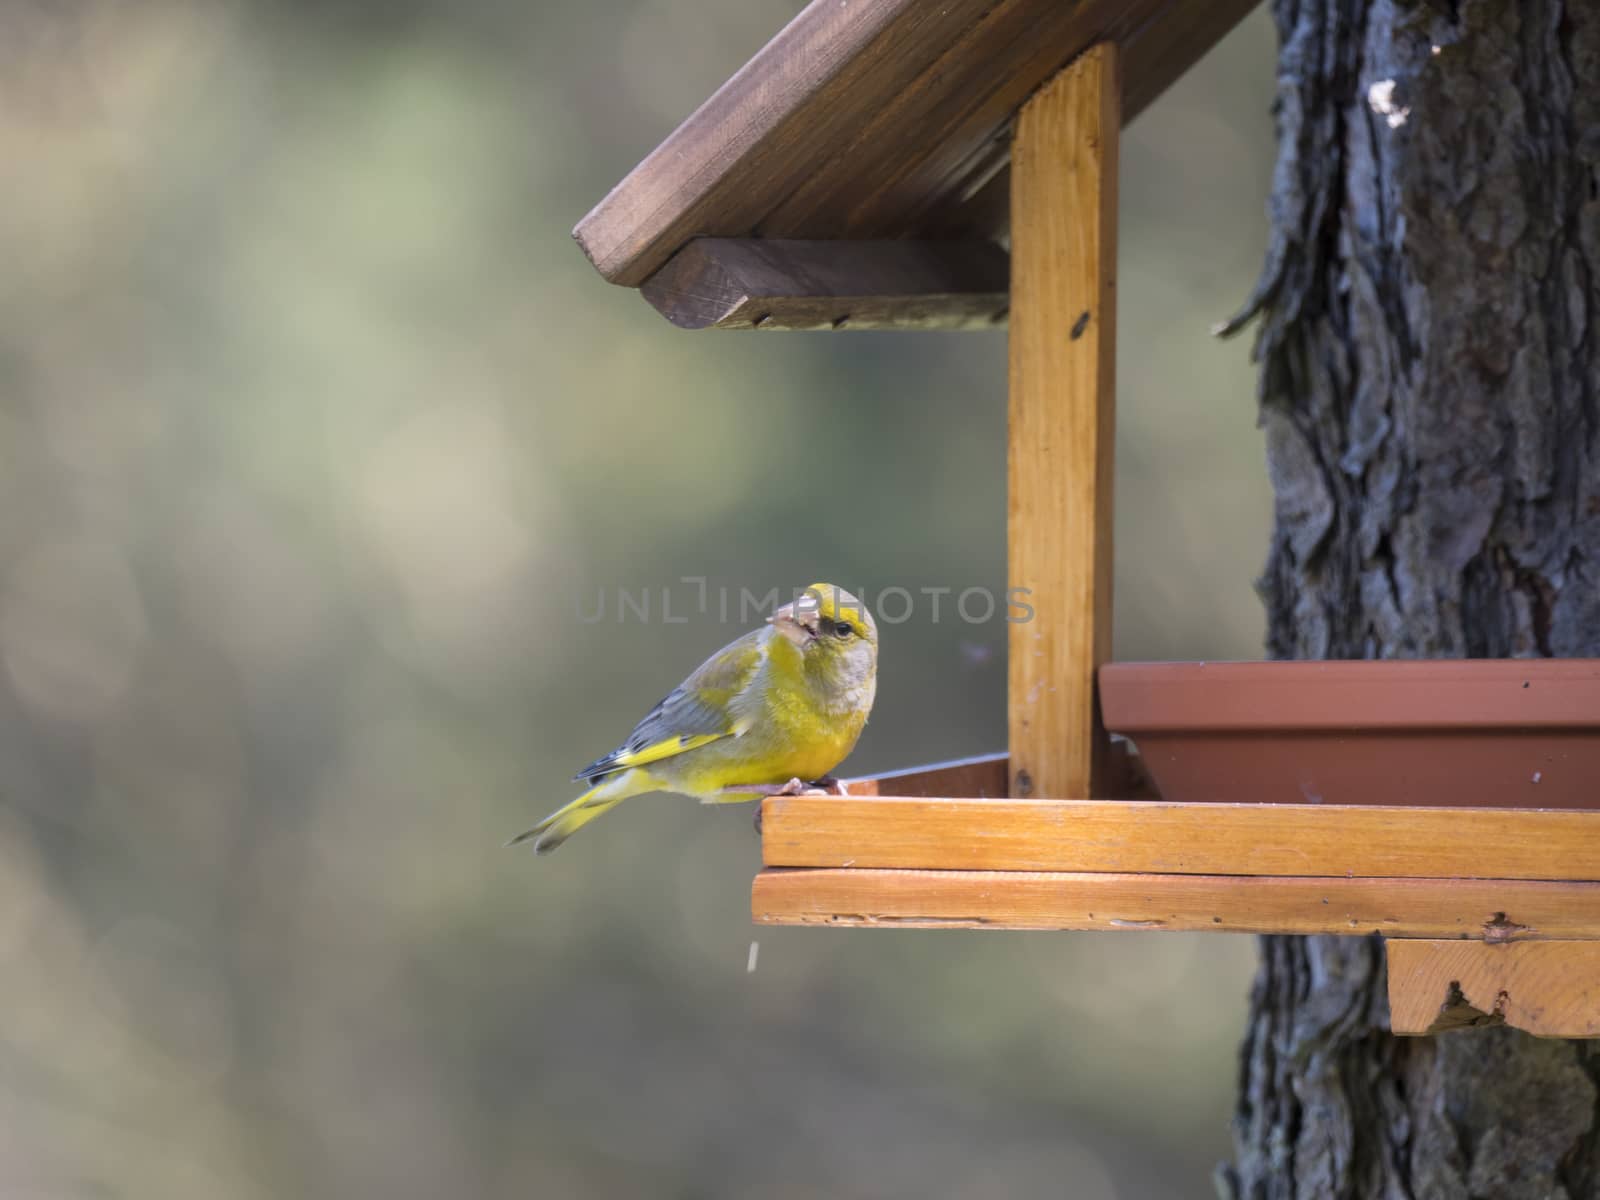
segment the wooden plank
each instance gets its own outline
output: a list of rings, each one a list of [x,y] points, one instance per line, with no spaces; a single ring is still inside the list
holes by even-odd
[[[1009,576],[1013,586],[1027,589],[1032,618],[1009,625],[1008,721],[1013,796],[1104,796],[1107,792],[1108,740],[1099,720],[1094,672],[1111,653],[1117,167],[1120,131],[1117,49],[1101,43],[1062,72],[1024,107],[1017,128],[1012,161],[1012,301],[1009,350],[1008,520]]]
[[[934,6],[919,0],[815,0],[604,198],[574,231],[580,245],[605,278],[638,287],[693,237],[867,238],[961,232],[992,234],[980,217],[995,210],[988,202],[970,206],[1007,161],[1007,131],[1023,101],[1062,65],[1100,38],[1125,46],[1129,68],[1124,115],[1130,119],[1232,28],[1257,0],[947,0]]]
[[[1159,801],[1030,801],[799,796],[767,798],[763,803],[763,860],[766,866],[894,868],[1298,876],[1461,877],[1544,880],[1600,880],[1600,812],[1328,805],[1175,804]]]
[[[1600,884],[1480,880],[1388,879],[889,870],[884,869],[767,870],[756,876],[751,911],[757,924],[1058,930],[1151,931],[1364,935],[1377,932],[1396,937],[1495,939],[1584,939],[1600,937]]]
[[[690,242],[640,288],[644,297],[674,324],[687,329],[953,329],[993,327],[1003,322],[1008,302],[1009,260],[1005,251],[990,242],[849,241],[700,238]]]
[[[1600,1038],[1600,941],[1521,941],[1509,944],[1431,940],[1386,942],[1391,1029],[1395,1034],[1429,1034],[1478,1025],[1505,1024],[1543,1037]]]

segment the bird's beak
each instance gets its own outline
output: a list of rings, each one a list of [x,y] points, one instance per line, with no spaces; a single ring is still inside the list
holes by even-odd
[[[777,608],[767,621],[783,635],[796,645],[803,647],[816,638],[816,617],[814,609],[808,612],[797,612],[796,603],[792,602]]]

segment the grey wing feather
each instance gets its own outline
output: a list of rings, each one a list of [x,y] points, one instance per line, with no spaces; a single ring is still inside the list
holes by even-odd
[[[628,769],[627,757],[669,739],[734,734],[731,700],[748,686],[760,669],[762,658],[753,645],[764,632],[758,629],[723,648],[690,674],[688,678],[653,707],[621,746],[582,769],[573,779],[592,783],[609,774]]]

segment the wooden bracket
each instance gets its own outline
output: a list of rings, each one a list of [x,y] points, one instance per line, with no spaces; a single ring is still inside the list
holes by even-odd
[[[641,294],[675,325],[686,329],[839,330],[892,329],[915,330],[1001,327],[1006,319],[1009,266],[1006,252],[990,241],[839,241],[701,238],[692,241],[641,286]]]
[[[1117,176],[1120,121],[1119,55],[1116,46],[1104,42],[1089,49],[1032,97],[1021,110],[1012,147],[1011,211],[1012,257],[1009,359],[1008,530],[1009,580],[1033,609],[1031,618],[1009,626],[1008,715],[1012,797],[1108,795],[1109,742],[1098,715],[1094,672],[1111,654]]]
[[[1386,941],[1391,1029],[1395,1034],[1430,1034],[1490,1024],[1505,1024],[1541,1037],[1600,1038],[1600,941],[1526,941],[1504,942],[1391,939]]]

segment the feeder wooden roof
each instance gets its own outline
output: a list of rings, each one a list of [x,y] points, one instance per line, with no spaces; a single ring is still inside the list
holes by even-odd
[[[1006,229],[1011,123],[1023,102],[1061,67],[1097,41],[1115,41],[1123,51],[1122,115],[1131,119],[1183,73],[1253,8],[1257,0],[815,0],[661,144],[579,223],[574,236],[601,274],[614,283],[641,288],[695,237],[820,241],[993,239]],[[951,269],[971,292],[971,256]],[[713,322],[668,311],[681,325]]]

